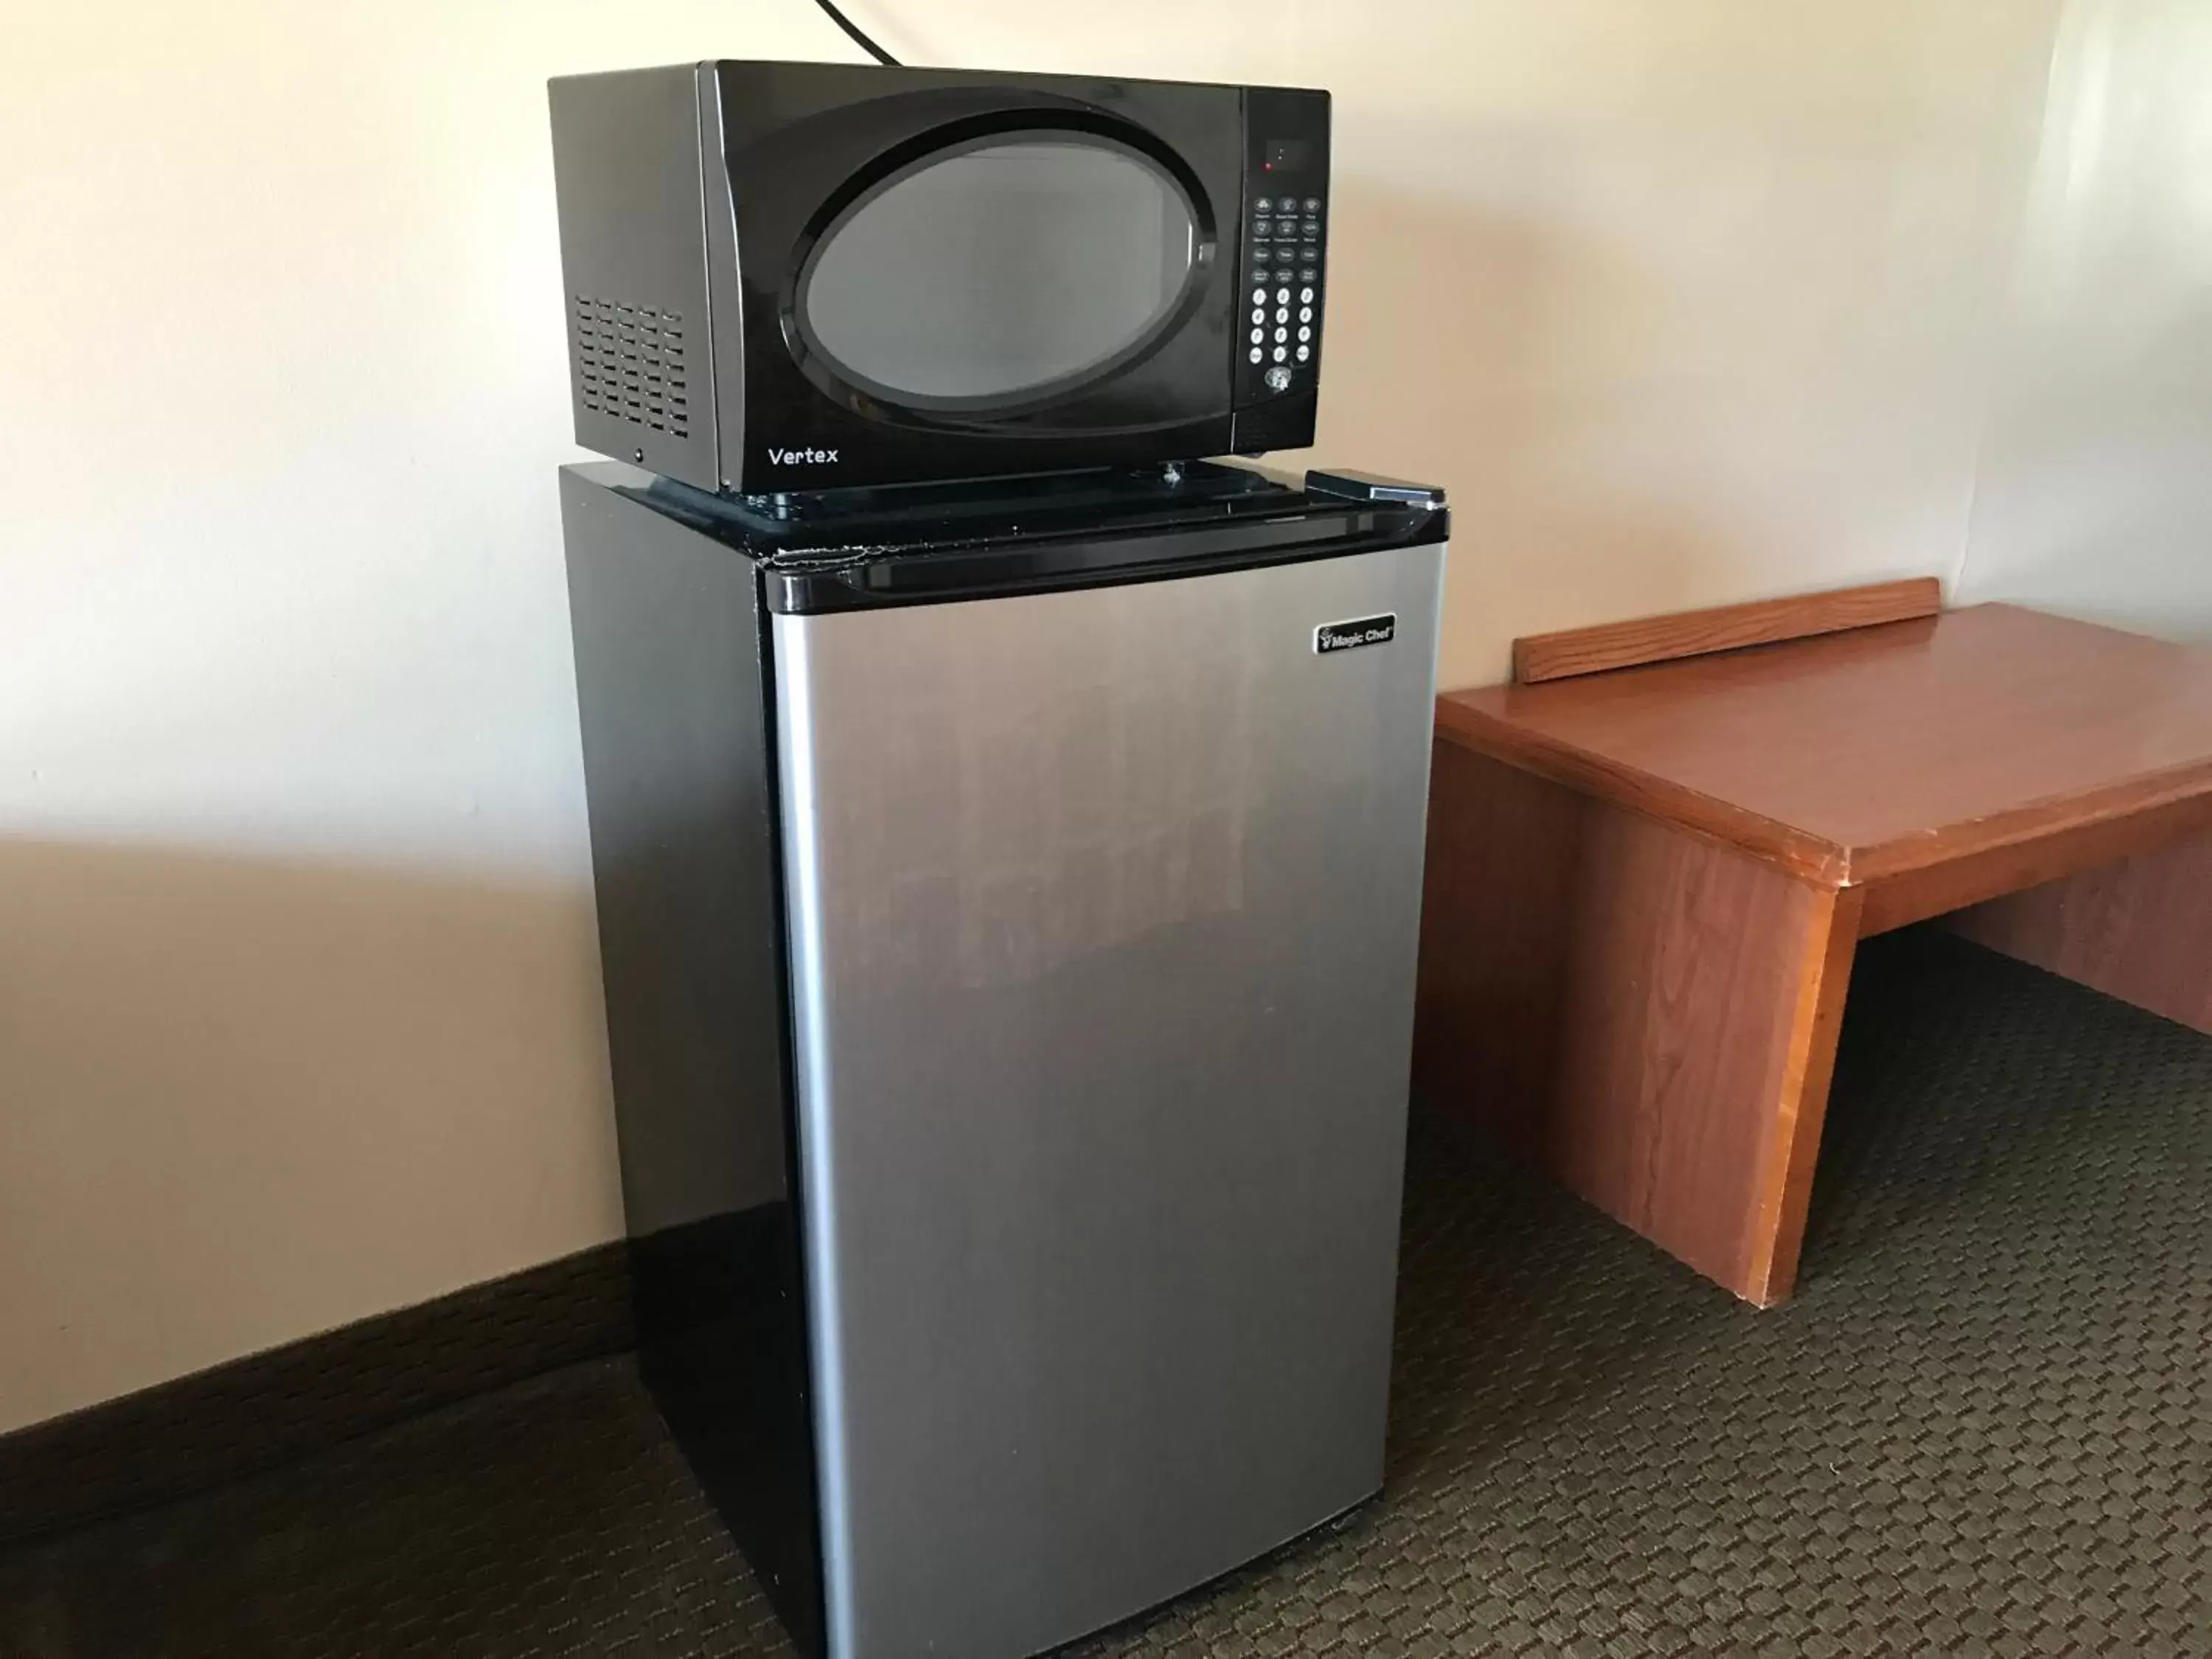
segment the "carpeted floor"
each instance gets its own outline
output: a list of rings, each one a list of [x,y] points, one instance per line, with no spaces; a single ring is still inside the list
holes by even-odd
[[[1126,1656],[1442,1655],[2212,1654],[2212,1041],[1942,936],[1915,933],[1869,946],[1852,1005],[1799,1298],[1782,1312],[1757,1316],[1591,1212],[1431,1127],[1413,1137],[1389,1486],[1383,1498],[1339,1524],[1151,1617],[1068,1650],[1085,1659]],[[623,1360],[561,1371],[224,1491],[0,1558],[0,1654],[12,1659],[174,1655],[765,1655],[788,1651]]]

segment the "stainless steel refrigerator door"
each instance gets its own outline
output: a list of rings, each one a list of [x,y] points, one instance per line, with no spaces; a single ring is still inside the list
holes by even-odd
[[[989,600],[773,619],[830,1651],[840,1659],[1024,1656],[1132,1613],[1231,1569],[1360,1501],[1381,1482],[1443,547],[1427,546],[1189,579]],[[1389,615],[1389,640],[1322,650],[1318,629]]]

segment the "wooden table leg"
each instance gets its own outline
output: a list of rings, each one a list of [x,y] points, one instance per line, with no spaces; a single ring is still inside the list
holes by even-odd
[[[1575,792],[1447,741],[1436,746],[1414,1076],[1425,1100],[1476,1120],[1591,1202],[1747,1300],[1770,1306],[1791,1291],[1858,926],[1859,891],[1814,886],[1744,853]]]
[[[2201,836],[1960,911],[1947,924],[1964,936],[2203,1031],[2212,1034],[2212,838]]]

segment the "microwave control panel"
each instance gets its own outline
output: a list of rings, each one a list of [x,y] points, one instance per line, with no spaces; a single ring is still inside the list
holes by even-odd
[[[1328,224],[1328,101],[1325,94],[1256,88],[1248,90],[1246,187],[1240,264],[1244,276],[1238,296],[1237,404],[1243,407],[1296,391],[1310,395],[1318,382]]]

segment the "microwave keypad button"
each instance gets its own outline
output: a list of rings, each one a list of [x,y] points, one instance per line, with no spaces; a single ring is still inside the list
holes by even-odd
[[[1302,324],[1311,323],[1313,313],[1310,304],[1302,304],[1298,313],[1298,319]]]
[[[1310,305],[1315,297],[1314,290],[1310,286],[1301,289],[1299,295],[1300,304]]]
[[[1312,337],[1312,331],[1310,326],[1301,325],[1298,331],[1298,338],[1302,343],[1310,342]]]
[[[1288,350],[1285,346],[1279,344],[1273,348],[1273,356],[1275,361],[1279,362],[1285,361],[1288,355]]]
[[[1251,314],[1250,319],[1253,324],[1257,325],[1263,324],[1266,319],[1266,312],[1264,307],[1255,307]]]
[[[1279,289],[1276,295],[1276,301],[1279,305],[1287,305],[1290,299],[1290,290],[1286,286]]]
[[[1264,214],[1270,212],[1273,206],[1272,199],[1262,196],[1255,200],[1255,208],[1258,213]]]
[[[1253,234],[1255,237],[1263,238],[1272,236],[1273,228],[1272,221],[1265,218],[1260,218],[1254,221]],[[1285,226],[1285,233],[1289,231],[1291,226],[1286,220]]]
[[[1278,326],[1274,332],[1275,342],[1279,344],[1285,343],[1288,337],[1288,329],[1284,326]]]
[[[1249,361],[1255,365],[1263,362],[1264,355],[1263,349],[1260,346],[1255,345],[1249,353]]]
[[[1295,354],[1297,361],[1302,363],[1309,360],[1310,354],[1310,347],[1303,344],[1298,346]]]
[[[1263,330],[1260,328],[1254,328],[1250,333],[1250,343],[1255,345],[1261,343],[1264,338]]]
[[[1262,305],[1266,301],[1267,293],[1264,288],[1255,288],[1252,295],[1252,300],[1255,305]]]
[[[1306,213],[1314,214],[1318,212],[1322,205],[1320,198],[1309,197],[1304,200],[1304,208]]]

